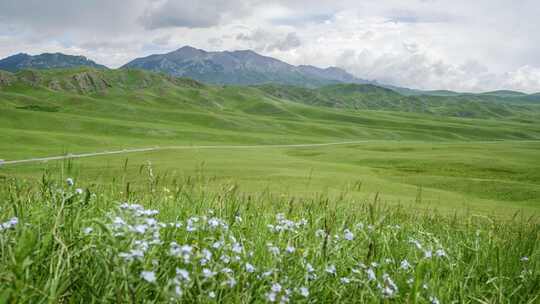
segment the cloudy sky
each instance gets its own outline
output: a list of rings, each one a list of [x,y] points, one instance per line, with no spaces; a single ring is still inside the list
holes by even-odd
[[[321,67],[340,66],[358,77],[401,86],[423,89],[446,89],[466,91],[481,91],[499,89],[510,89],[532,92],[540,92],[540,1],[535,0],[309,0],[85,0],[0,0],[0,58],[21,52],[36,54],[44,52],[62,52],[70,54],[81,54],[110,67],[118,67],[134,58],[154,53],[163,53],[188,45],[208,50],[252,49],[262,54],[278,58],[293,64],[309,64]]]

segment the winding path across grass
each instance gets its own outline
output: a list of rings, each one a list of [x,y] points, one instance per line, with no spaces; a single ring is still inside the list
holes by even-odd
[[[82,158],[107,155],[122,154],[155,151],[161,150],[188,149],[246,149],[269,148],[294,148],[313,147],[356,144],[361,143],[370,142],[370,140],[363,140],[361,141],[354,141],[340,142],[324,143],[302,144],[262,145],[201,145],[179,146],[166,146],[162,147],[158,146],[146,148],[125,149],[121,150],[88,153],[74,154],[66,154],[66,155],[16,160],[0,161],[0,165],[10,165],[26,163],[41,162],[68,159]]]

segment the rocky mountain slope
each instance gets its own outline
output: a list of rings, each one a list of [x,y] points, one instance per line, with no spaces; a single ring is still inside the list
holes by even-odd
[[[369,83],[369,81],[359,79],[341,69],[333,67],[323,69],[312,66],[294,66],[274,58],[263,56],[249,50],[238,51],[210,52],[187,46],[166,54],[152,55],[134,60],[126,64],[122,68],[135,68],[158,72],[163,72],[173,76],[187,77],[204,82],[218,84],[251,85],[273,83],[312,87],[345,82],[350,83]]]
[[[23,53],[19,53],[0,60],[0,70],[15,72],[25,69],[40,69],[63,68],[67,68],[85,66],[101,69],[105,69],[108,67],[95,63],[94,61],[90,60],[83,56],[77,56],[67,55],[60,53],[46,53],[34,56]]]

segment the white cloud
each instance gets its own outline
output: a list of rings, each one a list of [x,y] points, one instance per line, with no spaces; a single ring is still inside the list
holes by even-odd
[[[19,52],[35,53],[56,51],[83,55],[113,67],[117,67],[136,57],[175,49],[187,45],[213,50],[250,48],[269,56],[273,56],[294,64],[309,64],[320,66],[338,65],[361,77],[402,86],[427,89],[447,89],[473,91],[500,89],[512,89],[530,92],[540,91],[540,35],[535,35],[540,27],[540,2],[532,0],[513,1],[509,0],[456,0],[451,2],[436,0],[389,0],[371,1],[349,0],[273,0],[127,0],[123,1],[3,0],[0,4],[0,58]]]

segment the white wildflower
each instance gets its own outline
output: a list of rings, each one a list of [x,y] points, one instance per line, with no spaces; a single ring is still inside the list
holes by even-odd
[[[340,277],[340,282],[343,284],[348,284],[352,281],[347,277],[342,277],[341,279]]]
[[[217,273],[207,268],[204,268],[202,271],[203,276],[206,278],[211,278],[217,274]]]
[[[211,228],[215,229],[216,228],[220,225],[220,221],[216,218],[212,218],[208,220],[208,224]]]
[[[231,260],[229,256],[227,255],[222,255],[220,258],[221,261],[225,264],[229,264]]]
[[[382,290],[383,297],[386,298],[390,298],[394,296],[398,291],[398,287],[390,277],[387,273],[383,274],[383,280],[384,286]]]
[[[274,292],[270,292],[266,294],[266,297],[269,302],[275,302],[276,300],[277,294]]]
[[[410,239],[409,242],[410,243],[414,244],[415,245],[417,249],[422,250],[423,248],[421,244],[418,240],[414,239]]]
[[[0,231],[14,228],[18,223],[19,221],[17,217],[14,217],[3,223],[0,223]]]
[[[212,248],[217,249],[219,249],[224,246],[224,242],[222,241],[217,241],[212,244]]]
[[[190,280],[190,276],[188,271],[184,269],[176,268],[176,273],[178,278],[185,281],[189,282]]]
[[[223,283],[229,287],[230,288],[234,288],[232,287],[236,286],[237,282],[234,278],[230,277],[226,282]]]
[[[141,273],[141,277],[145,280],[150,283],[155,283],[156,281],[156,277],[155,272],[151,271],[142,271]]]
[[[126,222],[121,218],[117,216],[113,220],[113,227],[117,229],[122,227],[126,225]]]
[[[74,180],[71,178],[67,178],[66,180],[66,184],[70,187],[74,185]]]
[[[315,271],[314,267],[309,263],[306,264],[306,269],[308,273],[311,273]]]
[[[175,292],[176,296],[180,297],[181,295],[182,297],[183,292],[180,286],[176,285],[178,286],[175,286]]]
[[[405,259],[403,260],[402,260],[400,265],[400,269],[405,270],[409,270],[411,268],[411,264]]]
[[[211,252],[207,249],[203,249],[201,252],[202,258],[200,260],[200,265],[205,265],[212,260],[212,252]]]
[[[295,251],[295,247],[291,246],[287,246],[286,248],[286,252],[290,254],[294,253]]]
[[[145,219],[146,225],[147,225],[151,227],[155,227],[158,223],[158,221],[156,219],[152,218],[147,218]]]
[[[86,234],[91,234],[93,232],[93,228],[91,227],[86,227],[85,229],[84,227],[83,233]]]
[[[330,265],[326,267],[325,271],[330,274],[335,275],[336,273],[336,269],[335,265]]]
[[[326,232],[322,229],[319,229],[315,231],[315,235],[318,237],[324,237],[326,236]]]
[[[141,224],[140,225],[136,225],[131,229],[132,231],[140,234],[144,234],[146,231],[148,227],[146,226],[148,225]]]
[[[352,241],[354,239],[354,235],[349,229],[345,229],[344,232],[344,236],[343,236],[345,240],[350,241]]]
[[[135,240],[134,243],[134,247],[139,250],[146,252],[149,248],[150,247],[148,242],[144,240]]]
[[[278,247],[274,246],[270,243],[268,244],[267,244],[269,252],[276,256],[280,255],[280,249]]]
[[[196,223],[197,223],[199,219],[196,217],[191,217],[193,218],[189,218],[186,223],[186,231],[189,232],[193,232],[197,231]]]
[[[376,280],[376,276],[374,270],[371,268],[370,268],[366,270],[366,274],[368,278],[368,281],[374,281]]]
[[[439,257],[445,257],[446,255],[446,251],[445,253],[444,249],[437,249],[435,253],[436,256]]]
[[[440,304],[440,303],[437,297],[431,296],[429,298],[430,303],[433,304]]]
[[[242,253],[243,247],[238,243],[236,242],[232,244],[231,251],[233,251],[233,252],[238,254]]]
[[[248,273],[252,273],[256,271],[256,269],[252,264],[248,263],[246,263],[245,266],[245,268]]]
[[[300,287],[299,291],[300,295],[306,298],[309,297],[309,291],[307,287]]]

